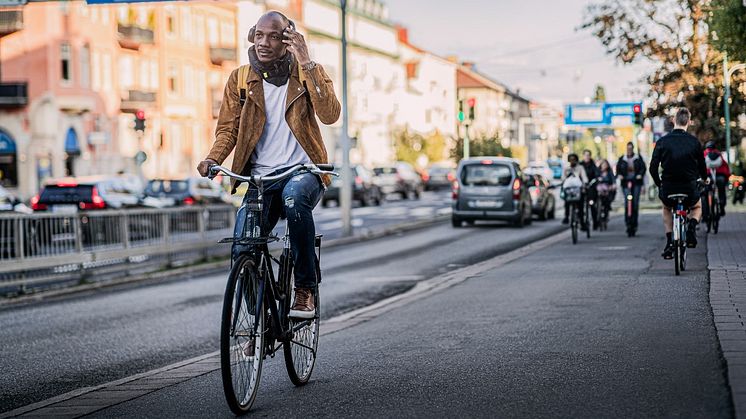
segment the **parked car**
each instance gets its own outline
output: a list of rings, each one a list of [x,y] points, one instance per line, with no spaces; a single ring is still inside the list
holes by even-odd
[[[32,212],[32,209],[27,206],[23,203],[6,189],[0,186],[0,212],[10,212],[25,213],[27,214]]]
[[[531,198],[533,214],[537,215],[540,220],[555,219],[555,197],[551,190],[554,188],[550,183],[543,175],[537,173],[526,175],[526,180],[529,187],[529,193]]]
[[[450,164],[445,164],[441,163],[439,164],[434,164],[427,167],[423,177],[425,190],[435,190],[449,188],[451,187],[452,183],[455,179],[455,171]]]
[[[377,167],[373,169],[375,175],[374,182],[378,186],[384,195],[399,194],[404,200],[413,197],[418,200],[424,188],[421,176],[415,171],[411,164],[404,162],[399,162],[393,165]]]
[[[352,199],[360,202],[361,206],[380,205],[383,200],[383,195],[379,186],[373,182],[373,176],[372,172],[360,165],[351,166],[351,171],[353,179],[352,186]],[[331,200],[339,203],[339,196],[342,183],[341,177],[333,177],[331,183],[324,194],[322,201],[322,206],[327,206]]]
[[[175,206],[201,204],[222,203],[232,203],[226,191],[217,183],[206,178],[196,177],[189,177],[178,179],[154,179],[150,180],[144,190],[144,194],[145,198],[153,198],[162,200],[168,206]]]
[[[457,169],[457,180],[454,184],[453,193],[452,225],[459,228],[464,221],[471,223],[477,220],[498,220],[507,221],[520,228],[531,222],[532,212],[532,205],[527,183],[517,161],[513,159],[500,157],[478,157],[462,160]]]
[[[91,177],[66,178],[48,182],[42,189],[31,201],[33,211],[74,212],[81,210],[96,210],[110,208],[115,209],[140,206],[141,191],[135,189],[131,183],[118,177],[90,176]]]

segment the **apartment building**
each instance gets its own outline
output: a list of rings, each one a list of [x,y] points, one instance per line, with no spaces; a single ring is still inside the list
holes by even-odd
[[[193,175],[195,164],[204,156],[214,132],[214,89],[219,86],[220,90],[237,61],[237,34],[235,5],[231,3],[166,4],[88,5],[82,1],[31,3],[22,8],[0,10],[0,145],[0,183],[24,198],[32,197],[46,179],[72,175],[101,174],[122,172],[143,173],[146,177]],[[143,133],[134,132],[134,112],[144,110],[147,127]],[[144,152],[148,159],[140,167],[135,156]]]

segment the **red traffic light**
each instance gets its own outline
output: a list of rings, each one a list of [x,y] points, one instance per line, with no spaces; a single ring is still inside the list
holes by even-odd
[[[476,103],[476,99],[472,97],[467,100],[467,105],[470,107],[474,107]]]
[[[636,113],[641,113],[641,105],[637,104],[636,104],[634,105],[633,106],[633,112]]]
[[[137,110],[135,115],[137,119],[145,119],[145,114],[144,110]]]

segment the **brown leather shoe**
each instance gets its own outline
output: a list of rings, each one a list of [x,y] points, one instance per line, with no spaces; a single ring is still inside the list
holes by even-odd
[[[289,316],[293,318],[309,319],[315,317],[315,308],[314,295],[312,290],[307,288],[295,288],[294,303],[290,311]]]

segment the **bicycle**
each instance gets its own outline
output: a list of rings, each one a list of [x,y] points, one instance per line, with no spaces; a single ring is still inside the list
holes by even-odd
[[[689,196],[685,194],[674,194],[668,195],[668,199],[675,200],[677,204],[672,208],[673,216],[672,244],[674,249],[674,254],[675,274],[678,275],[686,269],[686,238],[688,226],[687,217],[688,210],[684,207],[684,202]]]
[[[295,166],[275,176],[241,176],[219,165],[211,166],[209,170],[211,178],[221,172],[234,179],[247,182],[257,189],[257,198],[247,200],[246,222],[242,236],[227,238],[219,242],[248,246],[248,250],[241,252],[233,264],[227,283],[221,319],[220,352],[222,382],[227,402],[231,410],[238,415],[248,413],[256,398],[264,359],[268,356],[274,357],[275,353],[282,347],[287,372],[294,385],[301,386],[308,382],[315,365],[319,337],[320,307],[318,285],[321,281],[320,260],[322,235],[315,236],[316,269],[315,316],[309,319],[293,319],[288,316],[292,305],[293,275],[293,261],[289,238],[289,227],[286,220],[284,237],[262,235],[264,220],[262,215],[265,184],[283,180],[303,171],[319,175],[339,175],[332,171],[334,166],[306,164]],[[269,252],[269,242],[284,241],[282,252],[278,259]],[[274,273],[273,262],[278,266],[278,275]]]
[[[565,201],[565,205],[569,207],[569,224],[571,231],[572,243],[577,245],[578,237],[578,232],[580,220],[579,211],[579,206],[581,203],[582,195],[581,190],[583,185],[572,185],[564,186],[561,191],[562,197]]]
[[[610,211],[611,201],[610,193],[611,193],[607,187],[599,188],[599,196],[600,206],[598,214],[598,226],[600,231],[606,231],[608,228],[608,223]]]
[[[599,179],[595,178],[590,180],[586,188],[586,198],[584,202],[585,208],[584,215],[584,219],[586,227],[586,234],[587,238],[591,238],[591,218],[594,214],[590,210],[596,206],[597,206],[597,202],[591,198],[594,188]],[[598,219],[594,219],[595,223],[597,223]],[[594,194],[597,195],[597,193]]]
[[[706,229],[707,233],[712,232],[717,235],[719,228],[719,223],[721,216],[721,206],[717,189],[716,172],[714,168],[709,168],[709,173],[710,183],[707,187],[706,198],[704,208],[706,215]]]
[[[625,223],[628,237],[633,237],[636,233],[636,227],[633,222],[634,202],[634,180],[628,180],[625,198]]]

